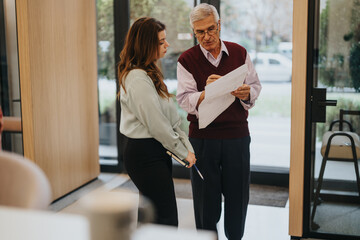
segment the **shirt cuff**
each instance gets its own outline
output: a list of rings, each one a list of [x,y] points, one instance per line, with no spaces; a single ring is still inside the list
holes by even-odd
[[[189,103],[190,102],[192,106],[190,107],[194,110],[189,114],[193,114],[196,115],[197,118],[199,118],[199,114],[196,106],[199,100],[201,93],[202,92],[196,92],[191,95],[189,101],[190,99]]]

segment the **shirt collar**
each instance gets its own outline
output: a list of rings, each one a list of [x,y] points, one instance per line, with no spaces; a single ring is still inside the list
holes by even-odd
[[[221,44],[221,46],[220,53],[223,52],[227,54],[229,57],[229,53],[227,48],[226,47],[226,46],[222,40],[220,40]],[[200,48],[204,55],[207,59],[211,56],[212,56],[211,53],[201,46],[201,44],[199,44],[200,46]],[[219,54],[220,57],[221,54]]]

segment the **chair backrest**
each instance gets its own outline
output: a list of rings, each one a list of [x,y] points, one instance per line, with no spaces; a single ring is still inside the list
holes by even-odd
[[[37,209],[46,209],[49,205],[51,201],[51,189],[49,181],[44,173],[35,163],[18,154],[2,151],[0,151],[0,205],[4,205],[14,207]]]
[[[347,122],[344,120],[344,116],[347,115],[356,115],[360,116],[360,110],[348,110],[340,109],[340,115],[339,130],[342,131],[343,131],[343,122]],[[354,128],[353,130],[351,123],[350,125],[351,126],[350,131],[352,132],[356,132]]]
[[[356,158],[360,160],[360,139],[358,135],[354,132],[340,131],[327,131],[323,136],[321,151],[322,156],[324,156],[328,143],[330,146],[328,156],[329,158],[348,159],[353,159],[354,157],[353,146],[356,153]],[[329,140],[331,141],[329,144]]]

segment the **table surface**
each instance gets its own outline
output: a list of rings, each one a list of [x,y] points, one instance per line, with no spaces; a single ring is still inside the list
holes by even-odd
[[[188,229],[183,229],[185,228],[180,229],[173,227],[165,226],[161,225],[147,224],[140,227],[133,233],[131,240],[157,240],[161,239],[182,240],[216,240],[217,238],[214,232],[207,231],[203,231]]]
[[[46,211],[31,210],[7,207],[0,207],[0,239],[17,240],[46,240],[90,240],[89,229],[89,224],[86,218],[81,215],[57,213]]]
[[[77,214],[57,213],[46,211],[31,210],[1,206],[0,207],[0,239],[23,240],[80,240],[90,240],[89,222],[86,217]],[[198,231],[190,229],[180,229],[172,227],[151,224],[147,224],[139,227],[132,235],[131,240],[156,240],[161,239],[184,240],[215,240],[216,236],[213,232],[203,231]]]

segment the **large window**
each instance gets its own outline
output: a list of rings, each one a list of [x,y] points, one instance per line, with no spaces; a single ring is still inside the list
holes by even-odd
[[[99,147],[100,163],[106,165],[116,165],[118,160],[116,118],[116,87],[115,66],[114,29],[113,0],[97,0],[97,39],[98,43],[97,47],[98,59],[98,83],[99,105],[99,127],[100,145]]]
[[[176,70],[178,57],[186,50],[194,45],[192,30],[189,23],[189,13],[193,7],[194,1],[192,0],[139,0],[135,1],[130,1],[130,17],[131,23],[138,18],[145,16],[154,17],[162,22],[166,25],[167,41],[171,44],[165,57],[161,59],[161,63],[160,63],[164,76],[164,80],[170,93],[176,95],[177,81]],[[178,108],[179,113],[182,118],[182,123],[181,128],[186,132],[188,132],[188,127],[189,123],[186,119],[187,113],[179,107]]]
[[[115,56],[120,53],[115,53],[114,12],[114,0],[97,0],[97,32],[98,44],[97,48],[98,54],[98,74],[99,96],[99,114],[100,144],[99,148],[100,162],[103,165],[114,165],[118,164],[118,148],[117,137],[118,131],[116,123],[117,116],[116,101],[116,69]],[[194,4],[193,0],[138,0],[134,1],[129,1],[130,25],[139,17],[147,16],[156,18],[166,24],[167,39],[170,44],[167,55],[163,58],[159,64],[163,71],[166,83],[170,92],[176,95],[177,80],[176,79],[176,66],[177,60],[181,53],[192,46],[194,42],[188,18],[190,11]],[[188,123],[186,119],[186,113],[178,106],[179,112],[183,119],[181,128],[188,132]],[[117,14],[126,16],[128,9],[123,8]],[[126,24],[120,24],[123,28]],[[121,31],[125,29],[115,29]],[[117,42],[123,42],[118,39]]]
[[[288,169],[290,162],[290,128],[292,59],[292,1],[286,0],[255,0],[249,1],[227,0],[221,0],[220,5],[221,11],[220,16],[222,25],[221,34],[222,40],[235,42],[245,47],[249,53],[254,64],[263,88],[254,108],[249,111],[249,126],[252,139],[251,146],[251,162],[252,166],[259,166],[274,167]]]
[[[220,7],[220,15],[222,27],[221,32],[221,39],[238,43],[247,49],[254,63],[263,86],[262,92],[254,108],[249,111],[249,125],[252,138],[251,149],[251,166],[260,166],[281,168],[288,172],[290,155],[290,119],[292,36],[292,1],[284,0],[277,1],[271,0],[240,1],[234,0],[220,0],[211,2]],[[189,22],[189,14],[194,5],[200,1],[188,0],[135,0],[128,2],[129,9],[122,9],[117,14],[122,16],[129,15],[130,25],[138,18],[144,16],[154,17],[166,24],[167,37],[170,47],[167,54],[160,62],[165,78],[165,82],[172,93],[176,94],[177,83],[176,74],[176,66],[177,60],[181,53],[194,45],[194,38]],[[116,135],[118,131],[115,121],[116,117],[115,102],[116,90],[114,53],[113,36],[113,0],[97,0],[98,8],[98,41],[99,65],[100,141],[100,156],[104,159],[117,158]],[[179,112],[182,117],[183,130],[188,131],[187,113],[179,108]]]

